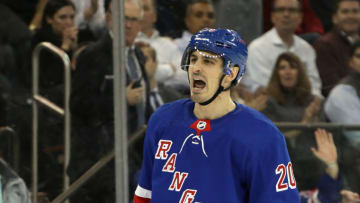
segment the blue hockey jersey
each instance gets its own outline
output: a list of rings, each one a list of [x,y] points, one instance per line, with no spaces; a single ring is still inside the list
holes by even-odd
[[[260,113],[243,105],[237,104],[233,111],[220,118],[212,120],[200,120],[193,114],[194,102],[188,99],[184,99],[164,105],[153,114],[149,122],[144,145],[144,157],[138,186],[135,193],[134,202],[144,202],[163,203],[234,203],[251,202],[299,203],[299,197],[293,172],[284,137],[272,123]]]

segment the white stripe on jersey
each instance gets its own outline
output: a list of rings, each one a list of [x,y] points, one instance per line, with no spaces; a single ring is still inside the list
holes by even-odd
[[[135,195],[140,197],[145,198],[151,199],[152,193],[152,191],[145,189],[138,185],[135,192]]]

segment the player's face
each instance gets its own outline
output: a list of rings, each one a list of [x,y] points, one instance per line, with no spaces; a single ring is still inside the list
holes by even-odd
[[[196,33],[202,29],[207,27],[212,29],[215,25],[215,20],[214,9],[212,5],[208,3],[195,3],[188,8],[187,15],[185,19],[185,23],[188,30],[191,34],[195,34]]]
[[[301,22],[302,16],[300,9],[299,4],[296,0],[275,0],[274,5],[274,7],[271,16],[272,23],[273,23],[275,28],[280,32],[289,33],[294,33],[297,28]]]
[[[360,72],[360,47],[358,48],[357,48],[355,52],[351,58],[350,64],[351,68],[353,68],[355,71]]]
[[[282,60],[279,64],[278,72],[281,84],[284,88],[291,89],[295,87],[297,83],[298,71],[295,67],[292,67],[288,61],[284,60]]]
[[[339,7],[336,13],[333,17],[333,23],[341,30],[348,34],[351,34],[358,33],[360,26],[360,4],[356,1],[344,1],[339,4]]]
[[[65,30],[66,29],[74,26],[74,21],[75,11],[73,7],[71,6],[64,6],[56,12],[53,16],[54,17],[47,17],[46,19],[48,24],[50,24],[54,33],[61,35],[64,29]]]
[[[205,102],[213,96],[219,87],[219,83],[220,79],[223,74],[223,62],[222,58],[217,55],[207,52],[198,51],[194,51],[190,57],[190,65],[188,70],[190,85],[190,91],[192,100],[197,103]]]

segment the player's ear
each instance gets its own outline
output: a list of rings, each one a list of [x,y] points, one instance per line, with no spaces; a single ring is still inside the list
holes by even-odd
[[[236,77],[239,71],[240,70],[238,66],[235,66],[231,68],[231,72],[229,76],[228,74],[228,76],[230,80],[230,82],[234,80]]]

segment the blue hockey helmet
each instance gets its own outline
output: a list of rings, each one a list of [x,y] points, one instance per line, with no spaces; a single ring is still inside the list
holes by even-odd
[[[205,51],[213,53],[223,58],[224,64],[223,71],[224,69],[224,74],[229,75],[231,72],[231,68],[235,66],[239,66],[239,71],[236,77],[232,83],[233,86],[238,84],[242,76],[245,74],[248,51],[245,43],[236,31],[228,29],[213,29],[205,28],[200,31],[191,37],[191,39],[184,53],[182,58],[181,65],[182,69],[188,71],[189,59],[191,54],[194,50]]]

